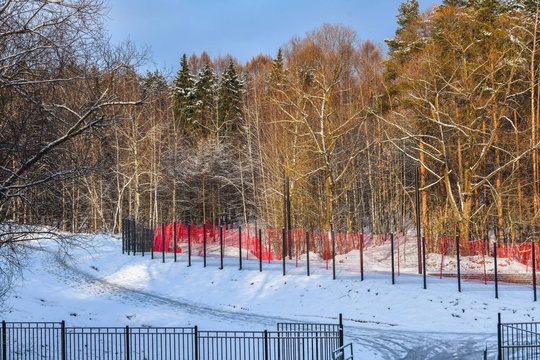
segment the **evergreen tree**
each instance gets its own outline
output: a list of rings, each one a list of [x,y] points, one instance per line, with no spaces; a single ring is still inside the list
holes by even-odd
[[[194,114],[193,121],[197,129],[204,138],[206,136],[212,131],[214,126],[212,125],[215,121],[217,110],[216,101],[217,103],[217,86],[218,80],[213,70],[208,62],[205,62],[198,75],[198,78],[194,86],[194,98],[195,102],[194,107]]]
[[[230,60],[228,66],[223,73],[220,81],[218,101],[218,130],[221,135],[231,135],[236,133],[240,130],[242,117],[241,100],[243,86],[243,82],[239,78],[237,71],[232,60]]]
[[[416,22],[419,15],[419,4],[417,0],[408,0],[400,5],[398,9],[399,13],[397,17],[397,22],[399,26],[397,33],[399,33],[408,27]]]
[[[416,51],[422,47],[423,41],[419,30],[421,25],[420,11],[420,7],[417,0],[407,0],[399,6],[398,10],[397,21],[398,27],[395,36],[391,39],[384,40],[386,41],[390,55],[400,62],[404,62],[413,55]]]
[[[397,21],[398,26],[394,38],[385,40],[388,46],[389,52],[389,58],[386,64],[384,75],[385,80],[392,84],[389,88],[389,95],[395,95],[398,90],[399,84],[397,84],[397,80],[404,67],[413,59],[415,54],[419,52],[424,47],[425,40],[422,36],[422,31],[425,24],[422,20],[419,10],[419,4],[417,0],[407,0],[399,6],[398,10]]]
[[[512,7],[511,3],[530,3],[534,0],[512,0],[508,1],[498,0],[442,0],[442,6],[452,6],[458,8],[474,8],[480,10],[484,12],[498,13],[510,7]]]
[[[270,74],[269,79],[269,86],[277,88],[283,86],[285,81],[286,73],[284,66],[284,61],[282,52],[281,47],[278,51],[277,57],[273,61],[273,67]]]
[[[465,7],[469,6],[470,2],[470,0],[443,0],[442,2],[442,6],[448,6],[461,7]]]
[[[181,68],[178,72],[173,82],[172,96],[173,100],[173,111],[176,121],[182,130],[184,131],[192,128],[192,120],[195,102],[194,91],[194,79],[190,71],[186,55],[184,54],[181,60]]]
[[[412,50],[411,45],[414,45],[419,40],[419,36],[416,30],[416,24],[418,24],[420,16],[419,8],[419,4],[417,0],[407,0],[399,6],[397,18],[398,29],[396,31],[394,38],[385,40],[388,46],[390,53],[407,53]]]
[[[507,0],[504,2],[507,7],[511,9],[515,9],[524,10],[533,15],[536,13],[537,9],[537,1],[539,0]]]

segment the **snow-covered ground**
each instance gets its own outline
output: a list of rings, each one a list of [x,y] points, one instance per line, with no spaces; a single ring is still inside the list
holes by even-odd
[[[93,247],[71,249],[70,257],[58,257],[55,241],[44,241],[31,257],[22,281],[0,311],[0,321],[66,321],[67,326],[197,326],[202,330],[274,330],[276,323],[285,321],[300,322],[337,323],[339,314],[343,314],[346,343],[353,342],[355,359],[481,359],[487,346],[489,359],[496,358],[497,330],[497,314],[501,313],[503,322],[519,322],[540,321],[540,305],[533,301],[533,287],[526,285],[499,284],[499,299],[494,298],[494,284],[465,280],[459,293],[456,278],[428,277],[426,290],[421,275],[414,274],[416,269],[403,263],[393,285],[388,265],[388,249],[385,245],[370,249],[364,265],[365,272],[363,282],[356,265],[344,266],[350,261],[358,262],[356,257],[349,255],[338,256],[336,260],[337,280],[332,280],[332,266],[327,271],[323,263],[311,266],[311,275],[306,277],[306,265],[296,267],[296,260],[287,260],[287,275],[283,276],[281,262],[264,263],[260,273],[258,260],[243,260],[243,269],[239,270],[238,257],[225,258],[224,268],[220,270],[220,258],[210,256],[204,269],[202,258],[192,257],[192,267],[187,267],[187,255],[183,252],[174,263],[172,254],[167,254],[166,262],[162,263],[161,254],[152,260],[148,253],[145,257],[122,254],[120,237],[110,235],[83,235],[80,240]],[[430,256],[430,261],[439,265],[442,259]]]

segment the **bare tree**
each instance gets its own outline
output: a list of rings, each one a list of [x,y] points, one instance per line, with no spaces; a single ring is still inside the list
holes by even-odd
[[[99,0],[72,0],[48,1],[26,0],[6,0],[0,6],[0,221],[4,223],[9,220],[19,221],[24,219],[23,209],[36,215],[46,212],[55,213],[57,223],[63,218],[60,209],[62,197],[53,189],[67,179],[73,179],[88,172],[90,165],[71,153],[77,140],[97,138],[102,130],[116,120],[120,107],[142,103],[137,97],[120,98],[115,91],[115,80],[137,62],[137,54],[133,47],[125,46],[115,49],[109,46],[102,31],[103,2]],[[0,252],[13,254],[14,258],[23,253],[20,238],[35,230],[22,227],[14,227],[11,231],[0,233]],[[49,199],[47,206],[39,207],[44,198]],[[14,261],[11,265],[18,265],[20,261]],[[9,284],[9,280],[4,280],[4,284]]]
[[[303,208],[317,208],[320,218],[314,222],[325,229],[330,229],[330,224],[336,221],[338,199],[344,195],[338,187],[349,178],[356,160],[366,147],[365,139],[362,133],[362,125],[368,113],[366,109],[371,105],[362,99],[361,82],[361,68],[358,41],[354,32],[349,28],[325,24],[321,28],[307,34],[305,39],[294,39],[285,50],[289,74],[287,78],[286,86],[275,87],[275,100],[282,113],[281,120],[277,119],[285,129],[279,133],[285,133],[289,142],[284,171],[291,179],[291,194],[297,197],[297,202],[303,202],[299,197],[306,193],[315,200],[315,204],[306,201]],[[300,190],[303,183],[306,187]]]

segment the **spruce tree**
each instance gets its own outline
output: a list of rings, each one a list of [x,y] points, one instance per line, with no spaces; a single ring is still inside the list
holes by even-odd
[[[533,15],[536,13],[537,9],[537,1],[539,0],[507,0],[505,1],[504,2],[506,7],[510,8],[511,9],[517,9],[526,11],[529,13]]]
[[[398,26],[394,38],[385,40],[388,46],[390,55],[405,59],[412,55],[414,51],[421,47],[422,40],[418,31],[418,27],[420,20],[419,4],[417,0],[407,0],[399,6],[398,10],[397,21]]]
[[[173,81],[172,95],[173,105],[173,112],[177,123],[184,132],[192,128],[192,121],[194,106],[194,79],[189,69],[186,55],[184,54],[181,60],[181,67]]]
[[[239,78],[237,71],[232,60],[230,60],[229,64],[222,75],[219,87],[218,114],[218,124],[220,135],[232,135],[237,133],[241,128],[242,113],[241,104],[241,98],[243,86],[243,82]]]
[[[283,86],[285,81],[286,73],[284,66],[284,61],[282,52],[281,47],[278,51],[276,59],[273,60],[273,67],[270,74],[268,81],[270,87],[274,88],[278,88]]]
[[[194,123],[197,129],[203,137],[208,135],[214,128],[213,124],[215,120],[217,112],[217,108],[216,104],[217,100],[217,78],[208,61],[207,63],[206,61],[198,75],[198,78],[194,86],[194,97],[195,101],[194,108]]]
[[[416,53],[422,49],[424,42],[421,30],[424,25],[419,10],[419,4],[417,0],[407,0],[399,6],[398,10],[397,21],[398,26],[394,38],[385,40],[388,46],[389,54],[389,59],[386,63],[384,78],[391,83],[397,79],[401,70],[399,69],[413,59]],[[396,90],[392,85],[389,90],[392,95]]]
[[[465,7],[469,6],[470,0],[443,0],[442,2],[442,6],[448,6],[461,7]]]

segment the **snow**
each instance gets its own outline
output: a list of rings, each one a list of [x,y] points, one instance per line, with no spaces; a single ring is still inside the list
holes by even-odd
[[[232,257],[225,258],[224,267],[220,270],[220,258],[214,254],[208,257],[206,269],[201,257],[192,257],[192,267],[187,266],[187,253],[178,254],[176,264],[172,254],[167,254],[164,264],[159,253],[152,260],[149,253],[144,256],[122,254],[120,237],[113,235],[80,235],[80,240],[93,247],[73,247],[69,257],[58,256],[58,242],[43,240],[29,260],[30,266],[24,271],[24,279],[11,295],[1,312],[1,319],[8,321],[66,321],[66,326],[197,326],[202,330],[255,330],[274,329],[277,322],[289,321],[298,322],[337,323],[339,314],[343,314],[346,343],[353,342],[355,359],[481,359],[486,348],[490,359],[496,358],[497,338],[497,314],[501,313],[503,322],[521,322],[540,321],[538,305],[533,299],[533,286],[520,284],[499,284],[499,298],[495,299],[493,282],[463,281],[460,293],[455,278],[427,277],[427,289],[423,289],[423,276],[414,273],[418,270],[413,264],[415,247],[404,248],[400,254],[400,272],[392,285],[387,244],[369,248],[364,255],[364,281],[360,279],[356,254],[341,255],[336,258],[337,279],[333,281],[331,263],[327,270],[324,262],[315,254],[310,254],[310,277],[306,275],[305,259],[287,260],[286,275],[282,275],[282,261],[263,262],[263,271],[259,272],[259,260],[244,258],[239,271],[238,250],[226,250]],[[441,257],[430,253],[429,266],[441,266]],[[519,265],[507,263],[506,267],[518,272],[526,271]],[[479,263],[481,259],[464,259]],[[450,256],[443,259],[451,263]]]

